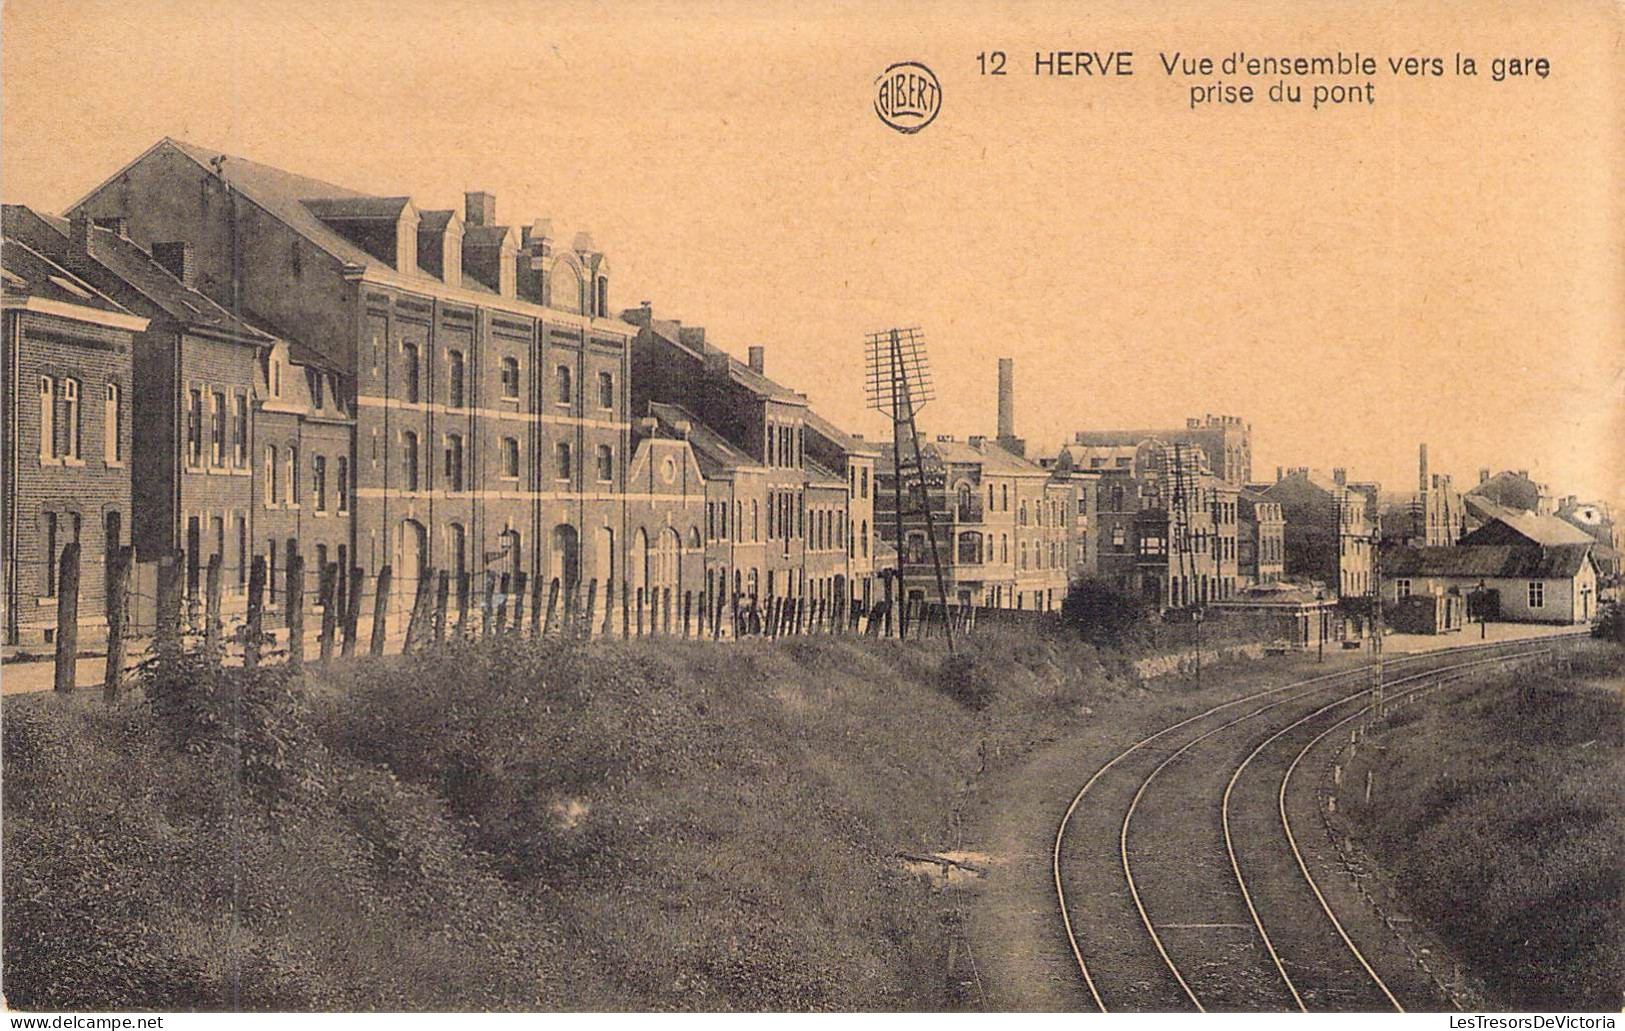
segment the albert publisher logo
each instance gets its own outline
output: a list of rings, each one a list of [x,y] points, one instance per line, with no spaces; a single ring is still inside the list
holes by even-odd
[[[904,134],[918,133],[936,118],[941,106],[941,86],[931,69],[917,62],[910,61],[892,64],[875,81],[876,90],[874,108],[880,119],[887,125]]]

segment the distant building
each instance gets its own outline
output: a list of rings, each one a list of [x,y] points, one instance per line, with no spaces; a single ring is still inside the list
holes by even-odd
[[[1264,497],[1279,505],[1284,524],[1283,535],[1285,551],[1284,576],[1299,581],[1318,581],[1342,598],[1369,596],[1376,591],[1373,557],[1376,550],[1376,493],[1370,486],[1350,483],[1344,469],[1335,469],[1330,480],[1304,466],[1282,472],[1278,480],[1261,491]]]
[[[1596,540],[1600,546],[1594,554],[1604,581],[1617,580],[1622,569],[1616,525],[1606,502],[1583,501],[1573,494],[1561,499],[1556,511],[1557,517],[1570,523]]]
[[[0,259],[0,300],[6,343],[0,366],[0,394],[3,398],[3,463],[0,467],[0,551],[4,588],[0,618],[6,646],[47,644],[56,639],[60,556],[69,543],[80,544],[79,620],[82,627],[105,626],[105,564],[111,551],[128,543],[131,509],[133,340],[149,323],[12,233],[11,209],[7,209]]]
[[[1076,432],[1073,444],[1093,448],[1135,446],[1147,439],[1157,439],[1169,444],[1177,443],[1194,445],[1203,450],[1211,473],[1221,479],[1239,485],[1252,482],[1251,426],[1239,417],[1209,414],[1202,418],[1189,417],[1184,428],[1112,430],[1088,430]]]
[[[1266,585],[1281,581],[1285,572],[1285,520],[1279,503],[1252,489],[1244,488],[1238,493],[1238,574],[1242,583],[1249,585]]]
[[[1419,445],[1418,484],[1415,494],[1388,497],[1381,510],[1382,539],[1385,546],[1418,546],[1437,547],[1454,545],[1467,531],[1468,513],[1462,496],[1455,488],[1449,474],[1429,473],[1427,444]]]
[[[1504,471],[1491,476],[1488,468],[1480,470],[1478,484],[1467,493],[1468,498],[1479,498],[1502,507],[1550,515],[1556,511],[1556,503],[1549,487],[1532,479],[1528,470]]]

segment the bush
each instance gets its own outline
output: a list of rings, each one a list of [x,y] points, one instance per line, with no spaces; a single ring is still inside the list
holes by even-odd
[[[1098,579],[1085,579],[1072,583],[1063,602],[1061,613],[1063,623],[1077,631],[1086,641],[1101,647],[1120,647],[1143,644],[1151,638],[1151,622],[1156,614],[1141,598],[1119,589],[1111,582]]]

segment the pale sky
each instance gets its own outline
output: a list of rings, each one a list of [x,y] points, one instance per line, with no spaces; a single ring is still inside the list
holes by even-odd
[[[862,406],[862,334],[899,323],[925,328],[940,396],[922,418],[928,432],[993,433],[996,358],[1016,358],[1019,432],[1047,451],[1080,429],[1181,423],[1186,415],[1240,414],[1254,425],[1256,475],[1283,465],[1340,466],[1399,490],[1415,484],[1416,443],[1429,442],[1433,469],[1471,483],[1479,467],[1528,468],[1559,490],[1625,502],[1620,444],[1625,431],[1625,6],[1607,2],[1516,5],[1494,14],[1490,4],[1186,4],[1159,20],[1134,5],[602,5],[456,0],[171,3],[7,0],[3,28],[4,199],[58,212],[165,134],[369,192],[412,195],[421,207],[459,207],[464,189],[494,191],[501,221],[587,228],[610,257],[614,306],[653,300],[657,314],[700,325],[736,355],[765,344],[769,375],[806,392],[828,417],[874,436],[887,428]],[[1157,52],[1322,54],[1339,49],[1387,56],[1476,54],[1484,74],[1414,82],[1380,71],[1373,104],[1322,109],[1263,103],[1189,110],[1186,82],[1163,76]],[[925,62],[942,80],[942,114],[916,136],[889,131],[871,111],[875,76],[901,59]],[[1041,78],[1030,75],[1033,50],[1135,50],[1133,78]],[[1491,57],[1547,56],[1550,77],[1489,81]],[[997,48],[1009,54],[1010,76],[980,77],[976,55]]]

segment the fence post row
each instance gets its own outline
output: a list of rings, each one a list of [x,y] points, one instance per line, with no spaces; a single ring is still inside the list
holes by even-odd
[[[122,682],[128,607],[128,585],[133,559],[133,547],[114,547],[108,569],[107,610],[108,633],[106,666],[104,674],[104,700],[110,703],[116,701]]]
[[[341,573],[336,563],[329,563],[323,568],[320,578],[320,602],[323,608],[320,630],[320,663],[323,668],[330,666],[333,657],[335,632],[337,628],[338,606],[338,592]]]
[[[295,669],[302,667],[304,656],[304,559],[296,550],[288,555],[286,564],[285,621],[288,638],[288,664]]]
[[[244,670],[251,673],[258,665],[263,627],[263,605],[266,580],[266,561],[264,556],[255,556],[251,565],[249,581],[244,646]]]
[[[392,566],[387,564],[381,567],[377,579],[373,620],[369,653],[373,656],[381,656],[384,652],[386,640],[392,578]]]
[[[58,610],[54,678],[54,689],[59,692],[70,691],[74,685],[77,664],[78,620],[78,602],[80,579],[80,544],[74,542],[66,545],[60,554],[58,577]]]

